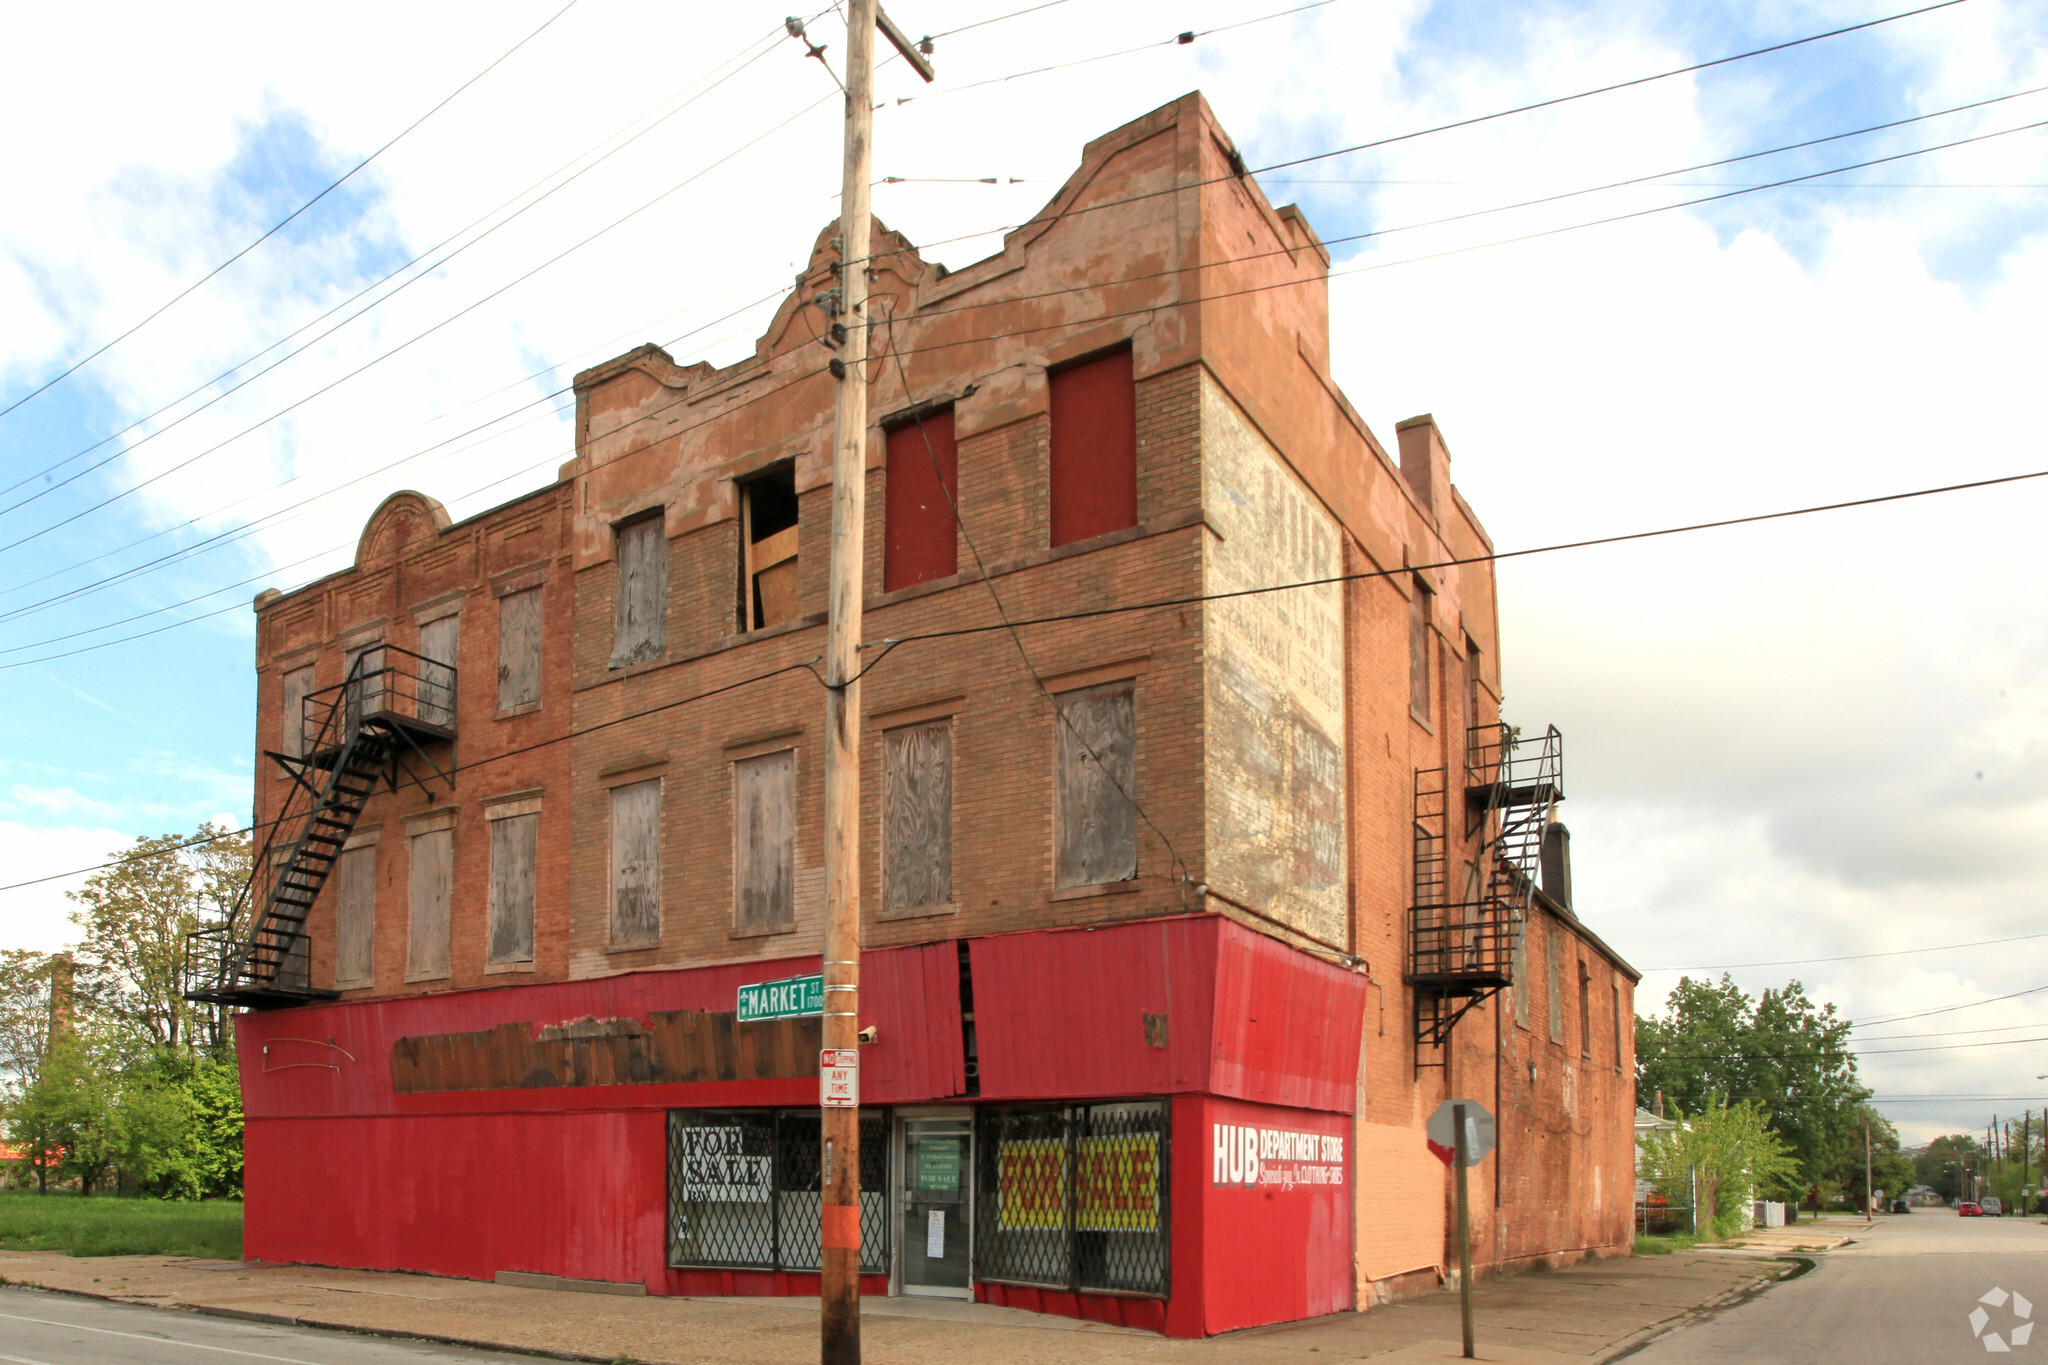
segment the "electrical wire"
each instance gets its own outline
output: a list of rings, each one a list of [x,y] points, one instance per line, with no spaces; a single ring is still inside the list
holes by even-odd
[[[495,60],[273,226],[142,319],[74,363],[33,390],[0,409],[0,417],[4,417],[78,371],[144,327],[264,243],[351,178],[525,46],[574,7],[578,0],[572,0]]]
[[[323,395],[416,344],[661,203],[690,184],[825,104],[829,95],[810,104],[612,222],[428,328],[224,440],[175,463],[91,505],[27,535],[0,545],[0,554],[17,549],[119,501],[179,471]]]
[[[1644,969],[1645,973],[1665,972],[1712,971],[1865,960],[1990,946],[2048,938],[2048,933],[2037,933],[1986,940],[1877,952],[1796,959],[1724,964],[1710,964],[1685,967],[1650,967]]]
[[[24,507],[131,453],[273,371],[422,280],[432,278],[451,261],[492,236],[747,69],[775,49],[770,44],[680,104],[490,226],[338,322],[158,428],[59,481],[49,483],[29,496],[0,509],[0,517]],[[541,177],[522,190],[308,322],[124,428],[5,488],[0,493],[12,492],[127,435],[233,377],[240,370],[330,318],[511,207],[654,112],[649,110]],[[713,72],[747,55],[745,50],[713,68]],[[657,103],[655,110],[677,98],[681,91]],[[709,76],[685,84],[683,91]]]

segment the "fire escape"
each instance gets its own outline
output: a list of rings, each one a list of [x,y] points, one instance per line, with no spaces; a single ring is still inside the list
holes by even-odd
[[[1448,767],[1416,771],[1414,794],[1414,884],[1406,978],[1414,994],[1414,1042],[1417,1069],[1444,1066],[1442,1050],[1462,1015],[1513,983],[1518,950],[1539,875],[1544,831],[1563,796],[1561,734],[1551,726],[1538,741],[1525,741],[1507,725],[1485,725],[1469,730],[1462,785]],[[1450,862],[1451,821],[1461,815],[1471,858],[1455,870]]]
[[[241,890],[226,923],[191,932],[186,939],[185,994],[188,999],[261,1009],[293,1005],[337,995],[311,986],[306,921],[370,797],[380,785],[416,784],[432,796],[431,779],[453,789],[456,668],[393,646],[366,649],[352,661],[344,682],[304,697],[301,754],[265,753],[293,779],[283,806],[255,852],[249,882]]]

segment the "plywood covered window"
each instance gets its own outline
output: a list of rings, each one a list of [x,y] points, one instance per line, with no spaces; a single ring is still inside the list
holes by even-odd
[[[419,719],[428,724],[454,727],[460,615],[452,613],[424,623],[419,630],[419,653],[421,657],[418,700]]]
[[[487,963],[494,966],[530,963],[533,959],[534,919],[537,853],[540,813],[535,809],[516,813],[488,812],[490,832],[490,870],[487,936]]]
[[[334,871],[336,891],[336,987],[343,988],[374,985],[374,955],[376,844],[372,842],[345,849],[338,857]]]
[[[1512,991],[1514,1002],[1514,1014],[1516,1025],[1526,1030],[1529,1026],[1529,1000],[1531,985],[1527,975],[1528,942],[1529,934],[1525,924],[1517,936],[1512,968]]]
[[[280,751],[289,757],[301,757],[307,754],[313,737],[308,731],[305,714],[305,700],[315,689],[315,669],[311,665],[285,672],[282,681],[282,703]]]
[[[1131,351],[1126,347],[1051,372],[1048,378],[1050,393],[1050,455],[1049,488],[1051,545],[1058,546],[1137,525],[1135,381]]]
[[[452,883],[453,831],[449,827],[414,833],[409,840],[409,934],[406,978],[410,981],[446,977],[450,969],[450,904]]]
[[[1618,983],[1610,986],[1612,1031],[1612,1038],[1614,1050],[1614,1066],[1618,1072],[1622,1066],[1623,1047],[1621,1006]]]
[[[794,928],[795,751],[787,749],[740,760],[733,764],[734,800],[734,874],[735,928],[741,933],[778,932]]]
[[[1427,722],[1431,715],[1431,672],[1430,661],[1432,646],[1430,590],[1420,576],[1414,576],[1411,584],[1409,629],[1411,712],[1415,718]]]
[[[660,932],[660,856],[661,780],[654,779],[611,788],[611,878],[610,941],[612,947],[649,946],[658,941]]]
[[[1581,1051],[1583,1057],[1590,1059],[1592,1055],[1591,1040],[1592,1035],[1590,1013],[1590,973],[1584,961],[1580,960],[1577,965],[1578,977],[1578,997]]]
[[[1056,695],[1056,886],[1065,888],[1132,880],[1137,876],[1134,688],[1130,680],[1067,692]]]
[[[504,711],[537,704],[541,698],[542,625],[542,588],[536,587],[506,595],[499,600],[498,710]]]
[[[1563,936],[1556,924],[1546,922],[1546,956],[1549,1035],[1552,1041],[1562,1043],[1564,1036],[1564,1019]]]
[[[884,591],[891,591],[952,576],[958,569],[958,539],[953,505],[957,495],[957,455],[953,409],[948,407],[891,430],[887,435],[885,492]]]
[[[386,655],[380,642],[349,651],[345,656],[345,708],[348,725],[353,726],[365,715],[381,711],[384,705]]]
[[[665,613],[667,593],[667,544],[664,516],[657,514],[616,527],[617,577],[615,596],[614,644],[609,666],[617,668],[662,657],[666,646]]]
[[[884,734],[883,851],[884,911],[900,912],[952,903],[952,724],[950,718],[888,730]]]
[[[760,474],[740,485],[742,533],[742,630],[760,629],[793,618],[798,614],[798,571],[799,513],[793,465],[782,465]]]

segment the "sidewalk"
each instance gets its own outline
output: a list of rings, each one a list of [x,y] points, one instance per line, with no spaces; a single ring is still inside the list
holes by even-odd
[[[0,1251],[0,1275],[8,1282],[190,1311],[421,1338],[589,1361],[631,1360],[649,1365],[807,1365],[816,1359],[816,1300],[663,1298],[570,1292],[400,1274],[150,1257],[71,1258],[56,1254]],[[877,1365],[919,1365],[937,1359],[1000,1360],[1024,1365],[1281,1365],[1317,1353],[1319,1362],[1380,1358],[1392,1363],[1458,1357],[1458,1298],[1450,1292],[1369,1310],[1250,1330],[1201,1341],[1174,1341],[1144,1333],[959,1301],[864,1299],[863,1356]],[[1560,1271],[1522,1274],[1479,1284],[1475,1297],[1481,1359],[1545,1365],[1601,1360],[1683,1316],[1770,1281],[1781,1268],[1762,1257],[1721,1254],[1621,1258]]]

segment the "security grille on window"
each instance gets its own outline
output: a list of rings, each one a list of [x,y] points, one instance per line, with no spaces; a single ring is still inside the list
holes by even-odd
[[[1170,1291],[1170,1126],[1166,1101],[1146,1100],[1039,1109],[985,1107],[977,1113],[977,1188],[974,1278],[981,1281],[1083,1291],[1166,1297]]]
[[[668,1145],[668,1261],[671,1266],[805,1271],[820,1269],[821,1126],[818,1110],[671,1110]],[[861,1114],[861,1268],[864,1273],[887,1274],[890,1266],[888,1114],[871,1109]]]

